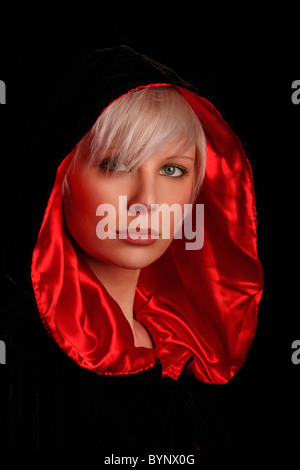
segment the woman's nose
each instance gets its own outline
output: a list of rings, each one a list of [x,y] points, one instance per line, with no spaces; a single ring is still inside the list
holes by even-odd
[[[128,203],[129,215],[132,211],[134,216],[137,210],[142,214],[154,211],[158,202],[157,197],[154,178],[148,176],[142,175],[138,175],[135,183],[131,197],[128,198]]]

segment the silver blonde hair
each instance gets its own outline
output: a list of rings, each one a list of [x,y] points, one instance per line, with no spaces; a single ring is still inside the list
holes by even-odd
[[[171,142],[181,143],[182,154],[193,145],[196,145],[195,176],[194,198],[197,194],[204,178],[206,159],[206,144],[204,132],[199,119],[187,101],[175,87],[167,86],[151,86],[136,89],[129,92],[111,103],[101,114],[91,129],[78,144],[72,163],[79,159],[83,158],[89,166],[100,163],[112,157],[115,159],[115,171],[125,164],[128,169],[136,168],[144,162],[150,156]]]

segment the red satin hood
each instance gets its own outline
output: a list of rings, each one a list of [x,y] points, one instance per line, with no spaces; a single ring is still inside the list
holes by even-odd
[[[207,162],[205,179],[197,203],[204,204],[204,247],[196,251],[185,250],[186,239],[174,240],[165,254],[150,266],[142,270],[137,289],[134,312],[136,319],[144,325],[152,336],[156,348],[135,347],[131,328],[119,307],[74,248],[63,219],[62,204],[62,182],[75,151],[69,154],[59,166],[32,257],[31,276],[38,309],[45,327],[61,349],[79,365],[100,374],[132,374],[152,367],[158,358],[161,362],[163,375],[177,379],[188,360],[188,370],[200,381],[212,383],[225,383],[242,367],[256,331],[258,307],[262,292],[263,278],[262,268],[257,256],[256,212],[251,167],[239,140],[211,103],[186,88],[176,85],[191,105],[203,124],[207,141]]]

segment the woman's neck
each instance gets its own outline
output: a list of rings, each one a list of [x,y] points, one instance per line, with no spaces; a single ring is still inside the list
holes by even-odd
[[[140,272],[140,269],[132,270],[106,263],[98,260],[89,255],[86,255],[86,259],[91,269],[120,307],[132,328],[134,319],[133,314],[133,310],[136,288]]]
[[[85,253],[86,259],[91,269],[110,294],[118,304],[129,323],[133,334],[135,346],[138,347],[154,348],[154,344],[150,335],[144,326],[136,321],[133,314],[133,310],[136,288],[140,272],[140,270],[131,270],[102,262]]]

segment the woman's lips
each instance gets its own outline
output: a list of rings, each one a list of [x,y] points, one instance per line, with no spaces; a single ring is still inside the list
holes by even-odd
[[[119,237],[118,238],[133,244],[138,245],[150,245],[154,243],[158,238],[159,240],[159,232],[153,229],[149,228],[150,229],[146,229],[140,228],[142,229],[136,230],[137,229],[120,230],[116,232]]]

